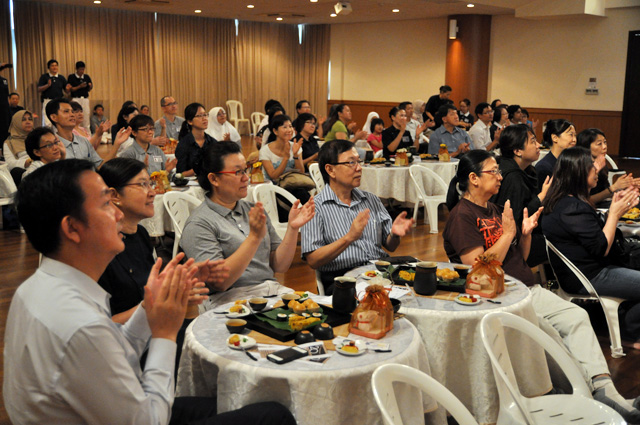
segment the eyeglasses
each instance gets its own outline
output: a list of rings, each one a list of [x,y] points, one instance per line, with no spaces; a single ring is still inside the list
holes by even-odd
[[[222,111],[219,111],[217,115],[220,116],[227,115],[225,111],[221,110]]]
[[[502,176],[502,173],[500,169],[494,169],[490,170],[483,170],[479,172],[482,173],[492,174],[495,176]]]
[[[148,127],[143,127],[138,129],[137,131],[140,132],[148,132],[155,131],[155,129],[156,128],[147,126]]]
[[[169,103],[167,103],[163,106],[165,107],[172,106],[177,106],[178,104],[178,102],[173,102]]]
[[[137,186],[147,191],[152,190],[150,189],[155,189],[157,185],[155,181],[143,181],[139,182],[126,184],[123,186]]]
[[[360,160],[357,161],[353,160],[351,161],[341,162],[330,164],[333,165],[345,165],[353,169],[355,169],[357,165],[360,165],[362,168],[362,164],[365,162]]]
[[[53,147],[53,146],[57,146],[61,144],[62,143],[58,140],[54,141],[56,142],[49,143],[45,145],[39,147],[41,148],[38,149],[49,149]]]
[[[205,114],[200,114],[194,115],[194,118],[207,118],[208,116],[208,114],[204,113]]]
[[[488,110],[490,111],[484,111],[483,114],[490,115],[494,113],[494,111],[492,110]]]
[[[237,177],[241,177],[243,175],[247,175],[249,174],[251,169],[248,166],[247,168],[234,171],[221,171],[213,174],[233,174]]]
[[[310,124],[314,126],[317,126],[317,123],[314,121],[306,121],[305,124]]]

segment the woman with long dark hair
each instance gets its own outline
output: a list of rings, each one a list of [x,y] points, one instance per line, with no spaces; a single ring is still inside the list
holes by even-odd
[[[538,176],[538,181],[540,188],[547,177],[552,175],[555,164],[562,151],[576,145],[576,130],[572,123],[564,119],[556,119],[547,121],[545,130],[543,133],[543,139],[544,145],[550,147],[550,152],[541,160],[535,166]]]
[[[640,271],[619,266],[612,250],[619,218],[631,208],[637,205],[639,192],[637,188],[631,187],[614,194],[606,220],[602,220],[589,200],[589,192],[597,185],[598,175],[589,151],[581,147],[564,150],[554,168],[554,180],[544,203],[544,211],[543,230],[545,237],[582,271],[600,295],[618,297],[627,300],[622,307],[626,312],[621,321],[624,337],[633,341],[633,347],[640,350]],[[570,270],[561,263],[552,263],[565,290],[571,293],[587,293]]]
[[[532,305],[540,321],[546,322],[546,326],[540,326],[549,332],[554,328],[553,336],[562,338],[564,344],[579,364],[594,390],[593,397],[615,409],[630,423],[637,423],[640,418],[640,412],[624,399],[613,386],[608,367],[590,323],[588,314],[580,307],[564,300],[535,283],[533,275],[525,260],[529,256],[532,230],[536,227],[540,209],[529,217],[525,211],[520,229],[516,224],[508,200],[503,210],[488,200],[499,191],[502,178],[497,164],[492,153],[482,150],[472,150],[460,159],[457,173],[450,185],[446,203],[451,211],[443,234],[445,250],[451,261],[472,265],[479,254],[492,252],[502,264],[504,272],[519,279],[528,286],[532,297]],[[552,194],[548,193],[546,201]]]
[[[179,133],[179,142],[175,151],[175,155],[177,160],[176,171],[184,176],[195,176],[198,172],[200,163],[204,150],[211,144],[218,142],[206,132],[208,125],[208,115],[204,106],[198,103],[192,103],[186,106],[184,113],[185,119]]]
[[[357,126],[356,122],[350,122],[352,118],[352,114],[349,106],[345,104],[338,104],[332,106],[329,119],[323,124],[323,130],[326,142],[338,139],[343,140],[351,140],[350,136]],[[365,140],[367,136],[367,131],[360,130],[354,133],[352,141]]]

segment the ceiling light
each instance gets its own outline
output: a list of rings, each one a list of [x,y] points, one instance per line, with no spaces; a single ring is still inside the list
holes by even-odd
[[[94,2],[92,3],[97,4],[101,4],[101,1],[99,0],[94,0]]]
[[[329,15],[331,16],[329,17],[335,17],[338,15],[334,13],[333,13]]]
[[[313,3],[318,2],[318,0],[311,0],[309,1]]]
[[[201,13],[203,11],[199,9],[197,9],[193,12],[197,13]]]
[[[277,17],[276,19],[277,21],[281,21],[284,19],[281,17]]]
[[[475,5],[471,3],[467,4],[468,9],[469,8],[471,8],[475,7]]]
[[[249,4],[248,6],[247,4],[247,8],[251,9],[255,7],[253,4]]]
[[[397,9],[393,9],[392,11],[393,13],[397,13],[401,10]]]

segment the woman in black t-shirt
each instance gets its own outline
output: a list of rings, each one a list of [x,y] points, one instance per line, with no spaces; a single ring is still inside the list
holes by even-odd
[[[382,141],[384,153],[383,157],[388,158],[398,150],[403,148],[408,150],[413,145],[417,150],[419,147],[419,136],[415,138],[406,130],[407,119],[406,115],[406,111],[397,107],[393,107],[389,112],[389,116],[391,120],[392,125],[382,132]]]

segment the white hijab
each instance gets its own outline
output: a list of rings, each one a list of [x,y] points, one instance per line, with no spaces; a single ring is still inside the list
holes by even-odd
[[[217,117],[220,110],[225,110],[221,107],[213,107],[209,112],[209,117],[208,128],[204,131],[218,141],[223,141],[224,137],[224,134],[229,133],[231,141],[238,143],[242,142],[241,141],[241,137],[237,131],[233,126],[228,120],[223,124],[219,124]]]
[[[370,130],[371,122],[374,118],[379,118],[379,117],[378,113],[374,112],[370,112],[368,115],[367,119],[362,130],[364,130],[367,134],[371,134],[371,128]]]

